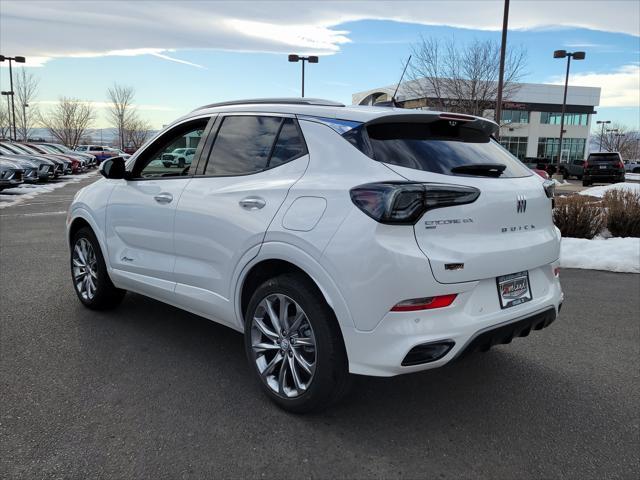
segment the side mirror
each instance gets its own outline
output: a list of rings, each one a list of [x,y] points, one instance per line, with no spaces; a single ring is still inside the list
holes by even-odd
[[[117,157],[112,157],[101,162],[100,167],[100,172],[105,178],[112,179],[124,179],[126,175],[125,160],[119,156],[115,156]]]

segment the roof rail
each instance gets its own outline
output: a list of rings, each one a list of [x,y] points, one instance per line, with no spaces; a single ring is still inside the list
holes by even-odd
[[[264,98],[256,99],[238,100],[223,102],[208,104],[195,109],[194,111],[210,108],[226,106],[239,105],[262,104],[282,104],[305,105],[327,106],[340,107],[344,107],[345,105],[341,103],[328,100],[313,98],[306,98],[293,97],[289,98]]]

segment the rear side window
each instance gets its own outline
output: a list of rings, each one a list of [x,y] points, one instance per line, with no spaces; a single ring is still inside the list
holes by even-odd
[[[616,153],[599,153],[595,154],[590,154],[588,157],[588,161],[591,162],[612,163],[616,163],[620,162],[620,156]]]
[[[507,150],[481,130],[467,126],[465,122],[451,122],[444,119],[433,122],[425,123],[384,123],[358,127],[359,133],[351,131],[346,138],[356,147],[375,160],[394,165],[446,175],[462,175],[451,171],[457,167],[487,164],[501,164],[506,166],[499,178],[509,178],[531,176],[531,171]]]
[[[305,154],[306,154],[306,146],[300,134],[297,126],[293,119],[287,118],[283,122],[280,132],[267,168],[272,168],[284,164]]]
[[[268,116],[229,116],[224,118],[214,142],[204,174],[218,176],[246,175],[258,172],[284,164],[306,153],[305,144],[293,119]]]

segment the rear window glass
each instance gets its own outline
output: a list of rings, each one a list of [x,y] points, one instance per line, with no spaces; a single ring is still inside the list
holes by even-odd
[[[446,175],[463,175],[459,173],[453,173],[452,169],[456,167],[485,164],[501,164],[506,167],[499,178],[508,178],[529,176],[533,173],[513,155],[485,133],[475,128],[471,128],[463,122],[451,122],[445,120],[426,123],[391,123],[375,124],[357,128],[360,132],[351,131],[344,137],[357,148],[375,160],[394,165]],[[367,139],[370,147],[366,147]],[[366,138],[364,131],[366,127]]]
[[[588,161],[598,162],[615,163],[619,163],[620,159],[619,155],[615,153],[604,153],[600,154],[589,154]]]

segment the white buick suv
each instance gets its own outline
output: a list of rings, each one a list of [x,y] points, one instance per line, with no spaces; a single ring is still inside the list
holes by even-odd
[[[244,332],[246,353],[252,371],[265,393],[282,408],[296,412],[318,410],[337,400],[347,389],[351,374],[390,376],[442,366],[468,352],[486,349],[548,326],[560,311],[563,296],[559,281],[560,232],[552,224],[553,189],[496,142],[497,125],[486,119],[457,114],[378,107],[355,107],[314,99],[271,99],[206,105],[172,123],[126,161],[117,157],[101,163],[102,179],[80,190],[70,207],[67,222],[73,284],[81,303],[94,310],[117,306],[127,290],[145,295]],[[164,164],[162,157],[178,148],[196,148],[190,165]]]

